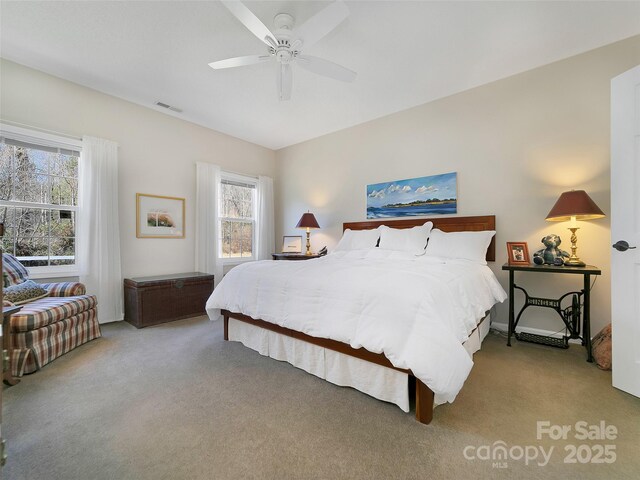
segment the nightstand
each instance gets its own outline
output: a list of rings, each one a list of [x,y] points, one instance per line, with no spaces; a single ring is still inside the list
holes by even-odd
[[[295,260],[293,261],[302,260],[307,260],[321,257],[317,254],[308,255],[304,254],[290,253],[273,253],[272,256],[273,260]]]
[[[511,339],[512,335],[521,340],[564,348],[568,348],[568,339],[580,339],[587,350],[587,362],[593,362],[591,346],[590,321],[590,281],[592,275],[601,275],[601,270],[594,266],[588,265],[584,267],[559,266],[551,265],[510,265],[506,263],[502,266],[502,270],[509,271],[509,320],[507,345],[511,347]],[[516,271],[531,273],[564,274],[583,275],[583,289],[579,291],[569,292],[556,299],[543,298],[530,296],[525,289],[515,284],[514,275]],[[523,313],[529,306],[549,308],[557,312],[563,321],[570,335],[559,339],[524,333],[519,334],[515,331]],[[514,310],[514,295],[515,289],[521,290],[525,296],[524,303],[516,318]],[[561,301],[570,296],[572,297],[572,306],[561,308]],[[580,316],[582,321],[580,326]]]

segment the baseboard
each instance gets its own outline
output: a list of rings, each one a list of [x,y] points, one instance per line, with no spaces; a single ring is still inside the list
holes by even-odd
[[[531,327],[522,326],[518,326],[518,331],[521,332],[544,336],[548,336],[554,338],[560,338],[564,337],[564,332],[555,332],[537,328]],[[492,322],[491,327],[496,330],[506,333],[508,333],[508,324],[504,323]],[[581,340],[577,339],[569,339],[569,343],[577,344],[581,344]]]

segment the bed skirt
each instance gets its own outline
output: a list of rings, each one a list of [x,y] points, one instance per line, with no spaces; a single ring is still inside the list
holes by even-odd
[[[352,387],[377,399],[395,404],[405,412],[409,412],[409,374],[385,367],[278,333],[237,320],[229,317],[228,335],[230,341],[237,341],[263,355],[281,361],[285,361],[296,367],[336,385]],[[463,345],[470,356],[481,348],[481,344],[490,330],[490,316],[487,315]],[[435,395],[434,405],[444,402]]]

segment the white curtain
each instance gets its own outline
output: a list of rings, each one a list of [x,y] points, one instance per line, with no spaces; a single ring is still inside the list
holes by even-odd
[[[266,260],[271,259],[271,254],[275,252],[274,202],[273,193],[273,182],[272,178],[265,176],[259,176],[257,188],[257,219],[258,228],[256,242],[256,258],[259,260]]]
[[[80,273],[80,281],[85,284],[88,293],[96,295],[98,302],[98,319],[100,323],[123,320],[123,291],[121,271],[118,207],[118,146],[115,142],[93,137],[83,136],[81,159],[79,163],[79,206],[77,230],[77,260]]]
[[[198,162],[196,166],[196,218],[195,267],[196,271],[215,275],[214,281],[216,285],[221,281],[223,273],[222,262],[218,258],[219,241],[218,230],[218,208],[217,208],[221,174],[220,167],[213,164]]]

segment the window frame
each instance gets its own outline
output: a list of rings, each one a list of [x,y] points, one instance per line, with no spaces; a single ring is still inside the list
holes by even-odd
[[[73,265],[55,265],[35,267],[26,267],[31,279],[76,277],[80,274],[77,262],[78,255],[77,247],[79,212],[79,198],[77,205],[63,205],[7,200],[0,200],[0,207],[30,208],[48,210],[62,210],[75,212],[76,220],[76,228],[74,240],[75,246],[75,257]],[[57,148],[76,151],[80,153],[78,165],[79,170],[82,157],[82,140],[42,131],[6,124],[0,122],[0,137],[6,137],[12,140],[53,148]],[[80,181],[78,170],[78,182]]]
[[[220,182],[218,186],[219,192],[217,201],[218,235],[218,245],[217,258],[221,261],[223,266],[231,265],[235,265],[256,260],[256,247],[257,229],[259,228],[257,214],[257,201],[258,179],[255,177],[225,171],[221,171],[220,178]],[[239,218],[222,216],[222,185],[225,180],[231,182],[253,185],[252,214],[251,222],[252,226],[252,255],[249,257],[223,257],[222,254],[223,241],[222,236],[222,221],[235,221],[239,223],[249,223],[247,218],[240,220]]]

